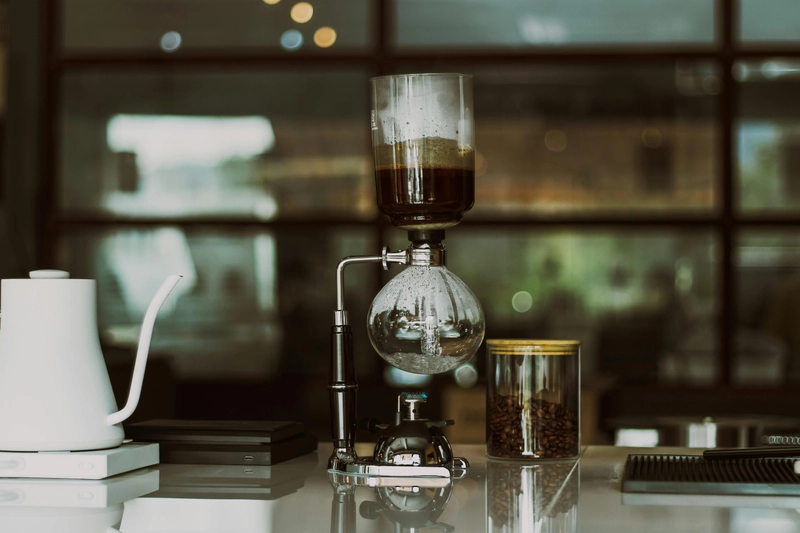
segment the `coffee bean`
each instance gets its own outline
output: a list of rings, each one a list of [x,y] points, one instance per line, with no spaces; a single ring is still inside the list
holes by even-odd
[[[488,452],[490,456],[506,458],[564,458],[575,457],[579,454],[578,428],[577,414],[563,405],[541,399],[530,400],[523,402],[510,395],[495,395],[489,402],[487,417],[488,433]]]

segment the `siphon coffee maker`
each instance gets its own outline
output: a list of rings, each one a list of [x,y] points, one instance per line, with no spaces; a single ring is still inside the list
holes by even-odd
[[[425,419],[421,409],[428,396],[424,393],[400,393],[393,424],[383,424],[371,419],[361,427],[381,434],[372,457],[358,457],[355,451],[357,381],[355,377],[352,331],[344,305],[344,268],[354,263],[379,263],[387,270],[392,263],[406,265],[406,269],[387,283],[374,299],[368,312],[367,329],[372,346],[390,365],[415,374],[435,374],[452,370],[468,360],[479,349],[486,329],[482,307],[470,289],[445,267],[445,230],[457,224],[474,203],[475,151],[471,76],[460,74],[414,74],[378,77],[370,80],[372,138],[378,206],[396,227],[407,230],[410,246],[404,251],[390,252],[385,246],[380,255],[346,257],[337,266],[337,303],[332,330],[331,376],[329,386],[334,447],[328,470],[350,474],[398,477],[461,477],[467,472],[467,460],[455,457],[441,428],[455,422]]]

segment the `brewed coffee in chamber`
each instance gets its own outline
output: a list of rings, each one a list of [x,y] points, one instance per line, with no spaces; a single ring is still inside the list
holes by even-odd
[[[432,230],[449,228],[457,224],[474,203],[475,174],[474,169],[474,149],[453,139],[428,137],[404,141],[391,145],[380,145],[374,149],[377,201],[380,211],[389,217],[393,225],[409,230],[418,229]]]

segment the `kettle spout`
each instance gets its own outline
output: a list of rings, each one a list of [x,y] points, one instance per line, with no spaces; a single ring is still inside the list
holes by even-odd
[[[154,326],[157,315],[162,305],[182,276],[174,274],[165,280],[151,302],[145,314],[141,330],[130,390],[127,402],[124,408],[107,416],[108,425],[115,425],[129,418],[135,410],[140,399],[146,364]]]

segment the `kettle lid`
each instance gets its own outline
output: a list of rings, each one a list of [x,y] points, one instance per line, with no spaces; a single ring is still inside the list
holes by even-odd
[[[48,269],[39,270],[31,271],[29,273],[31,279],[68,279],[70,276],[69,272],[61,270]]]

